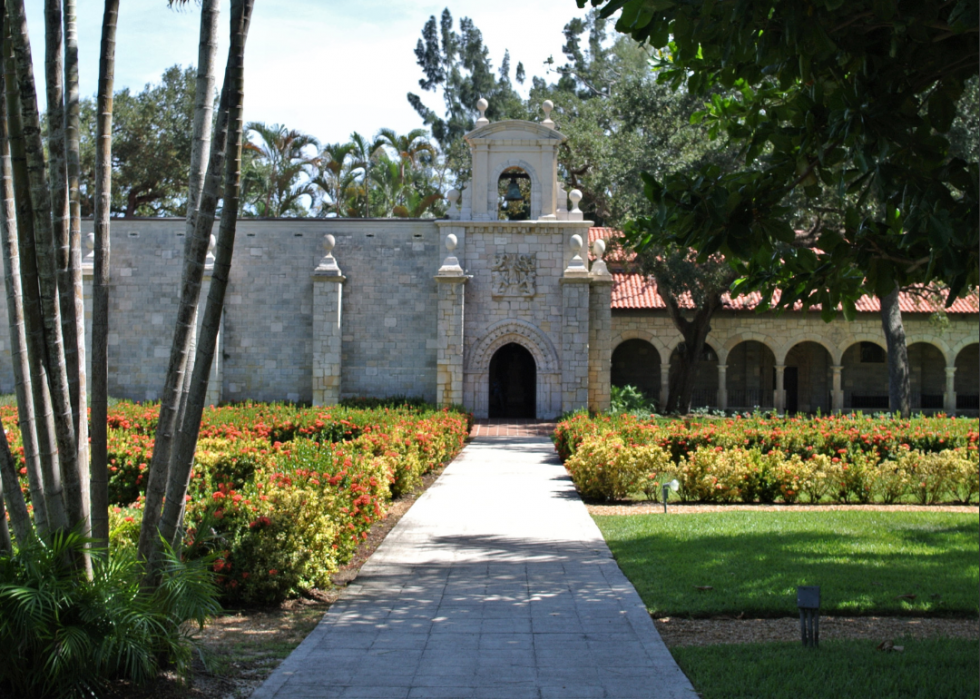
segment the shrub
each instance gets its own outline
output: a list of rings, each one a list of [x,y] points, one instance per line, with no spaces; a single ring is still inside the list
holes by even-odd
[[[669,455],[659,447],[653,446],[627,447],[621,439],[614,437],[610,439],[585,441],[574,457],[566,461],[566,467],[580,493],[586,498],[607,500],[622,499],[631,493],[641,489],[643,481],[654,478],[670,465]]]
[[[611,386],[611,403],[610,412],[614,414],[619,413],[638,413],[648,415],[656,411],[656,402],[652,400],[641,390],[631,385],[621,387]]]

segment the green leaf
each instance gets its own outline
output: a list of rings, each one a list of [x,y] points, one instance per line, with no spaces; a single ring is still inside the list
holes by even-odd
[[[946,90],[938,90],[929,98],[928,105],[928,114],[930,122],[934,129],[942,133],[948,132],[952,124],[957,112],[956,105]]]

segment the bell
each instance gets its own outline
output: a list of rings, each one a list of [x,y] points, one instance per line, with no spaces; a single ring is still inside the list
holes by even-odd
[[[516,178],[511,178],[504,198],[506,202],[518,201],[522,201],[524,198],[521,192]]]

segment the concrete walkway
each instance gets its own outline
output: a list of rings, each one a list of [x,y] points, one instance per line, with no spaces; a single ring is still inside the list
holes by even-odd
[[[634,588],[620,571],[546,437],[477,437],[403,517],[320,624],[253,695],[251,699],[360,698],[582,698],[586,697],[694,699],[697,695],[666,649]]]

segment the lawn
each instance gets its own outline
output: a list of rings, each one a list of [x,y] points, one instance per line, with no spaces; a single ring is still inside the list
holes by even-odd
[[[681,667],[691,680],[702,699],[730,699],[755,697],[767,699],[822,699],[826,697],[864,699],[875,697],[901,697],[905,699],[937,699],[976,698],[980,692],[977,671],[978,641],[939,639],[922,640],[896,639],[896,645],[904,645],[903,653],[877,651],[874,641],[841,641],[823,642],[817,649],[807,649],[798,644],[773,643],[674,648],[672,652]]]
[[[796,615],[796,586],[821,585],[823,615],[871,615],[976,616],[978,611],[978,560],[980,516],[976,513],[852,511],[758,512],[735,511],[731,512],[668,515],[598,516],[594,517],[621,568],[634,585],[651,613],[657,616],[709,617],[725,613],[762,617]]]

